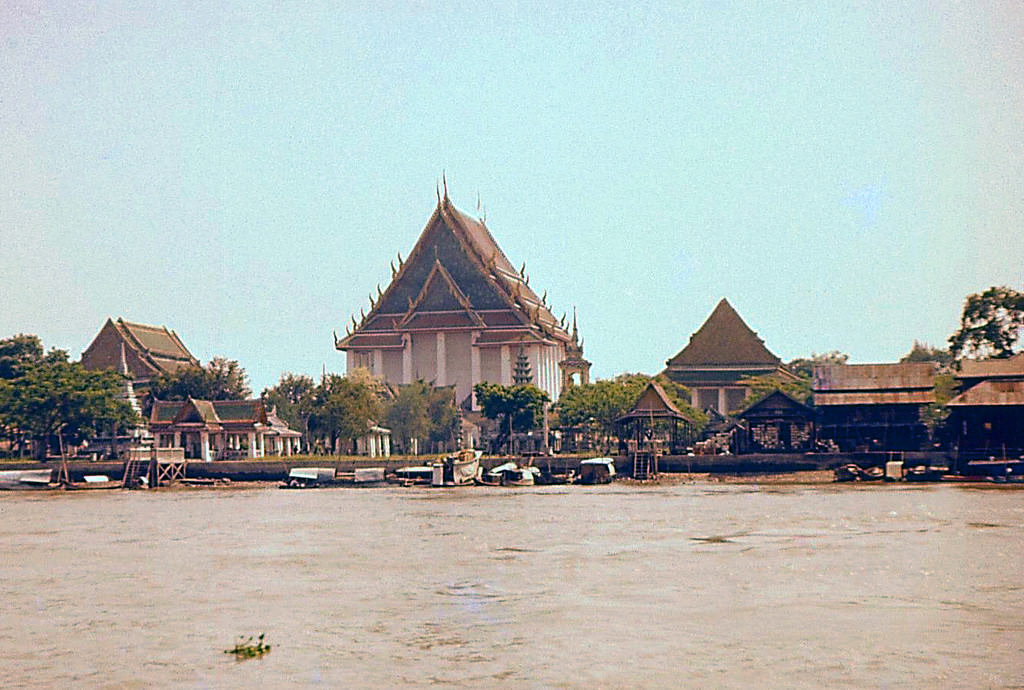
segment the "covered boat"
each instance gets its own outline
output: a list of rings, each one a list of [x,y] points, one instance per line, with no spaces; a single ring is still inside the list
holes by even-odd
[[[613,459],[609,457],[602,457],[600,458],[592,458],[581,461],[580,468],[579,483],[589,485],[611,483],[615,475],[615,468]]]
[[[58,485],[53,483],[53,469],[36,469],[34,470],[12,470],[0,471],[0,490],[36,490],[57,488]]]
[[[486,485],[501,486],[534,486],[537,482],[537,478],[540,474],[540,469],[533,466],[520,467],[516,462],[509,462],[497,466],[482,475],[481,483]]]
[[[291,469],[287,480],[281,486],[281,488],[315,488],[333,484],[335,481],[336,469],[332,467],[297,467]]]
[[[431,465],[431,485],[436,486],[460,486],[473,484],[480,472],[480,459],[482,451],[470,449],[465,449],[445,456]]]

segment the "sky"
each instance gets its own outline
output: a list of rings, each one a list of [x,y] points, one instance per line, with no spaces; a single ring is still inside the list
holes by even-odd
[[[222,355],[242,363],[257,393],[287,372],[345,371],[332,339],[390,278],[390,261],[408,254],[434,209],[441,174],[457,207],[485,219],[501,248],[560,315],[575,308],[594,376],[661,371],[724,296],[782,360],[838,349],[855,362],[895,362],[918,340],[941,346],[956,329],[965,296],[996,284],[1024,288],[1024,5],[1016,2],[615,2],[392,2],[60,2],[5,0],[0,12],[0,338],[28,332],[79,357],[108,317],[171,327],[201,361]]]

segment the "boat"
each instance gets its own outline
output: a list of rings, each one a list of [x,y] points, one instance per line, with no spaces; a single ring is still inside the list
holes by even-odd
[[[60,484],[53,482],[53,469],[36,469],[34,470],[10,470],[0,471],[0,490],[50,490],[60,488]]]
[[[332,486],[358,486],[362,487],[377,486],[385,482],[385,468],[381,467],[363,468],[357,468],[350,472],[339,472],[333,467],[302,467],[291,469],[287,480],[281,484],[280,488],[294,489],[321,488]]]
[[[521,467],[516,462],[508,462],[497,466],[482,475],[479,480],[481,484],[492,486],[534,486],[537,482],[537,478],[541,473],[539,468],[532,466]]]
[[[609,457],[602,457],[598,458],[592,458],[581,461],[578,483],[587,485],[611,483],[615,475],[615,468],[613,459]]]
[[[431,485],[433,476],[433,468],[430,466],[405,466],[396,469],[389,478],[389,481],[405,486],[416,485]]]
[[[480,473],[480,459],[482,451],[470,449],[465,449],[447,455],[431,465],[431,486],[461,486],[473,484]]]
[[[335,480],[336,469],[333,467],[297,467],[291,469],[287,480],[280,485],[280,488],[296,489],[305,488],[317,488],[333,484]]]

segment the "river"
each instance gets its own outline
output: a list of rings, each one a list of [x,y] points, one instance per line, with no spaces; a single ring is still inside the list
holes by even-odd
[[[0,687],[381,687],[443,685],[470,687],[1008,687],[1024,685],[1024,548],[1024,492],[1009,488],[938,485],[780,486],[703,483],[668,486],[635,486],[441,489],[401,488],[282,491],[272,488],[188,489],[151,492],[9,493],[0,496],[0,537],[5,555],[0,566]],[[262,633],[273,649],[265,658],[239,662],[222,653],[238,636]]]

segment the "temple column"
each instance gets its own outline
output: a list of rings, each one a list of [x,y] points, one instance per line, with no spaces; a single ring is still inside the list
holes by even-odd
[[[723,387],[718,389],[718,411],[723,415],[728,415],[727,402],[727,389]]]
[[[253,458],[257,457],[256,435],[255,431],[249,431],[248,434],[248,457]]]
[[[436,366],[435,370],[436,374],[435,381],[435,385],[439,386],[443,386],[447,384],[446,360],[446,341],[444,332],[438,332],[436,335]]]
[[[412,383],[412,373],[413,369],[412,360],[412,340],[410,334],[403,334],[402,338],[403,342],[402,359],[402,384],[408,384]]]
[[[201,446],[201,458],[203,462],[211,462],[210,436],[208,431],[204,430],[200,432]]]
[[[701,410],[699,399],[699,390],[695,387],[691,389],[691,406],[697,410]]]
[[[181,447],[181,432],[176,430],[173,434],[173,447]]]
[[[265,434],[261,432],[258,434],[259,444],[259,457],[265,457],[266,455]]]
[[[500,349],[501,380],[501,384],[507,386],[512,384],[512,367],[510,347],[507,345],[502,345]]]
[[[478,410],[475,393],[471,388],[481,381],[481,373],[480,350],[476,343],[480,335],[479,331],[471,334],[470,348],[471,370],[471,379],[470,383],[471,391],[471,410]]]

